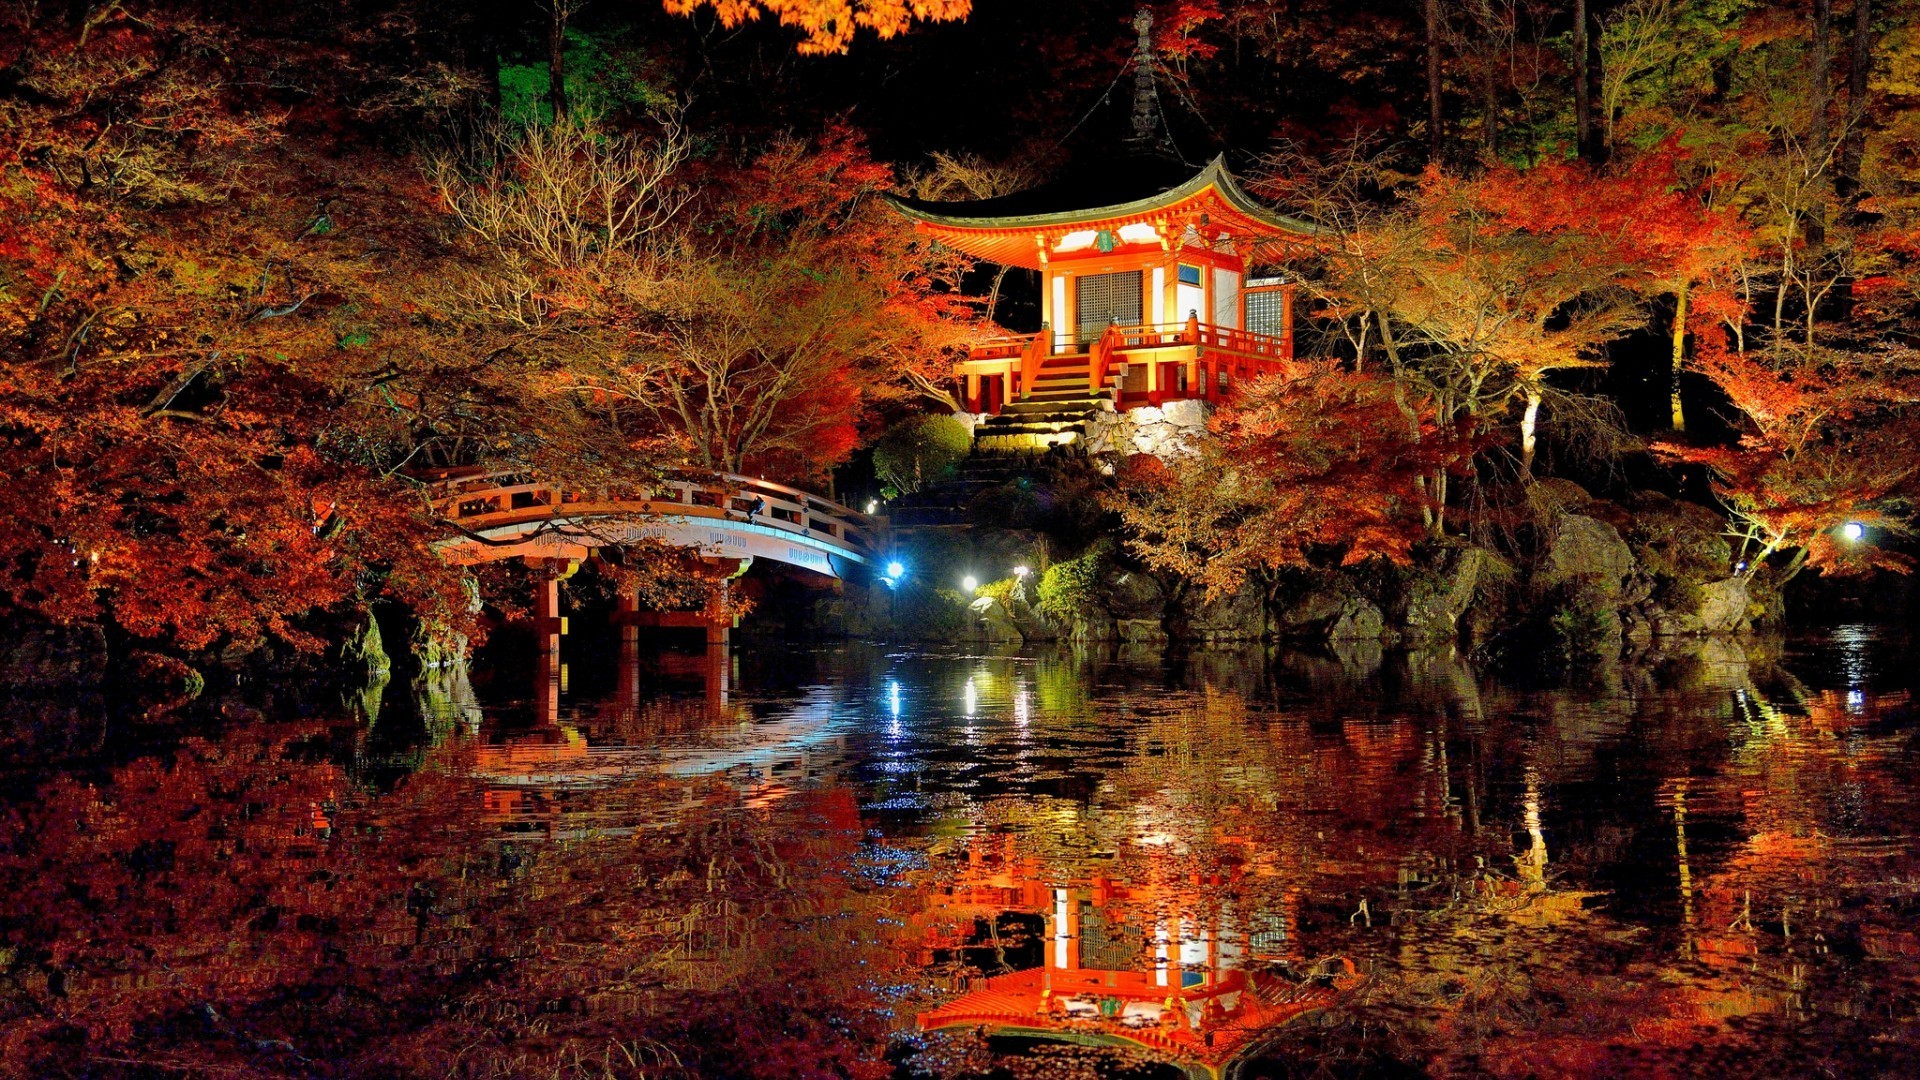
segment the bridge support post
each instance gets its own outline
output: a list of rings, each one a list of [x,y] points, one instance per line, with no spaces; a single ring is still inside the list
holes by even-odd
[[[638,598],[633,592],[623,590],[617,599],[617,612],[615,619],[620,628],[620,639],[623,647],[632,644],[637,644],[639,627],[637,618],[638,608]]]
[[[715,591],[708,601],[706,611],[706,642],[710,648],[717,647],[724,648],[730,644],[730,632],[733,620],[728,610],[731,583],[729,578],[721,578],[715,584]]]
[[[545,723],[552,724],[558,721],[560,699],[564,681],[564,669],[556,650],[543,652],[539,658],[536,670],[536,699],[539,704],[541,718]]]
[[[560,562],[550,559],[541,561],[536,584],[536,634],[539,650],[545,654],[558,654],[563,627],[560,611],[560,584],[564,571]]]

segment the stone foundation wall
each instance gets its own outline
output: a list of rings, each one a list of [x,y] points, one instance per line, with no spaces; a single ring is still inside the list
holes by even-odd
[[[1145,406],[1119,411],[1096,413],[1088,424],[1087,451],[1092,454],[1113,453],[1122,455],[1149,454],[1166,461],[1188,454],[1193,442],[1204,432],[1209,414],[1209,404],[1200,400],[1179,400],[1157,407]]]

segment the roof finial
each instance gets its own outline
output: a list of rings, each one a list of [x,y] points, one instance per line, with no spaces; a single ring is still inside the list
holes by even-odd
[[[1152,14],[1144,5],[1135,12],[1133,26],[1137,34],[1137,45],[1134,60],[1134,95],[1130,141],[1143,149],[1156,142],[1155,131],[1154,57],[1151,38]]]

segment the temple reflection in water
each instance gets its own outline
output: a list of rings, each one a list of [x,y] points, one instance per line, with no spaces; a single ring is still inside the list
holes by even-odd
[[[1754,1073],[1908,1073],[1920,1035],[1914,881],[1920,881],[1913,717],[1900,646],[1838,634],[1783,657],[1723,650],[1600,671],[1575,688],[1504,685],[1447,654],[964,655],[879,651],[578,649],[543,666],[434,670],[415,685],[353,695],[336,716],[239,719],[110,761],[18,777],[0,875],[9,895],[6,1057],[46,1074],[82,1043],[111,1058],[163,1043],[169,1063],[208,1072],[256,1070],[254,1045],[278,1041],[371,1073],[509,1075],[620,1051],[660,1076],[1280,1075],[1408,1070],[1500,1075],[1686,1073],[1738,1065]],[[392,1034],[354,1043],[378,1015]]]

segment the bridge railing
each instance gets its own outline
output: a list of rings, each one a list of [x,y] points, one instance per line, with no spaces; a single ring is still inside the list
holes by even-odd
[[[740,475],[668,476],[644,487],[573,487],[532,477],[520,470],[498,470],[446,476],[430,481],[433,507],[444,519],[472,532],[551,517],[619,515],[646,516],[678,515],[744,522],[824,542],[866,560],[878,557],[881,538],[876,519],[841,504],[796,487]]]

